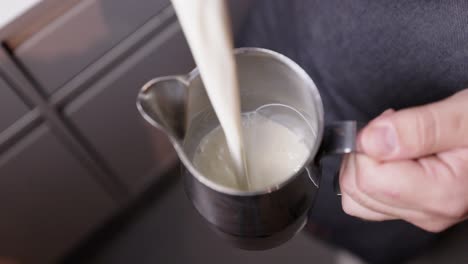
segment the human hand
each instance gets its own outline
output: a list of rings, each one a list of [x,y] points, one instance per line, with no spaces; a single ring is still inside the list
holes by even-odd
[[[343,210],[350,215],[368,220],[379,221],[395,219],[402,219],[428,231],[439,232],[463,220],[468,218],[468,88],[446,99],[427,105],[396,111],[388,110],[372,121],[362,130],[358,138],[358,153],[345,157],[340,174],[340,183]]]

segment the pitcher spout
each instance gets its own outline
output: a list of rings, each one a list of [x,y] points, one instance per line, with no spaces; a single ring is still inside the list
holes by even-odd
[[[140,91],[137,98],[137,107],[140,113],[144,118],[148,122],[153,126],[161,130],[174,140],[181,141],[184,137],[186,129],[186,115],[187,87],[188,85],[186,79],[182,76],[169,76],[154,79],[145,84]]]

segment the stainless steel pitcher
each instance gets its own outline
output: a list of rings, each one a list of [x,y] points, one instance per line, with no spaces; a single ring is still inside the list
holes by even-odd
[[[220,235],[240,248],[249,249],[267,249],[280,245],[295,235],[306,224],[308,212],[312,205],[318,189],[320,166],[320,160],[323,155],[348,153],[355,150],[356,122],[346,121],[325,125],[322,100],[314,83],[304,70],[289,58],[273,51],[257,48],[241,48],[235,50],[239,81],[242,112],[253,112],[266,105],[273,107],[283,105],[290,106],[300,113],[297,118],[290,119],[292,129],[301,129],[301,133],[310,139],[306,143],[310,150],[310,155],[302,169],[282,183],[263,190],[251,191],[242,191],[217,184],[200,173],[192,164],[193,157],[201,140],[206,134],[220,124],[209,101],[199,74],[196,68],[187,75],[162,77],[152,80],[145,84],[138,95],[137,102],[138,109],[146,121],[167,134],[185,168],[183,169],[186,193],[198,211]],[[275,109],[275,113],[287,111],[287,107]]]

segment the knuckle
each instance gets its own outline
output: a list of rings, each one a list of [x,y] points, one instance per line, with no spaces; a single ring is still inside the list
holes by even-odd
[[[420,151],[433,152],[439,140],[440,134],[440,127],[436,124],[438,124],[438,115],[436,111],[435,112],[431,106],[419,108],[415,115],[416,119],[415,126],[416,124],[416,146],[422,150]]]
[[[440,177],[439,182],[442,187],[432,193],[432,197],[430,203],[428,204],[432,204],[432,211],[436,214],[448,219],[457,220],[462,219],[466,217],[468,212],[468,200],[466,197],[466,191],[465,187],[468,183],[468,181],[464,181],[464,179],[460,179],[460,177],[447,175],[446,177]]]
[[[453,202],[445,204],[441,209],[441,214],[447,218],[456,220],[464,218],[466,213],[464,204],[459,201],[455,201],[457,202]]]
[[[350,200],[350,198],[346,196],[342,196],[342,208],[345,213],[349,215],[357,217],[356,213],[354,209],[354,207]]]
[[[378,187],[373,177],[370,177],[370,171],[368,170],[361,170],[363,171],[358,171],[356,177],[356,186],[358,190],[368,195],[371,195],[377,192],[378,192]]]
[[[452,199],[451,195],[444,191],[438,191],[434,196],[430,197],[430,200],[428,200],[426,211],[427,213],[441,217],[445,219],[450,219],[452,220],[461,219],[465,213],[465,209],[463,205],[462,201],[456,199]]]
[[[450,156],[449,159],[445,159],[439,155],[438,155],[441,160],[443,161],[443,165],[451,172],[452,178],[455,180],[464,179],[462,180],[468,179],[464,176],[468,174],[468,148],[463,148],[465,149],[460,149],[453,151],[452,151],[454,155]]]
[[[419,227],[429,232],[434,233],[439,233],[445,230],[452,225],[450,223],[443,221],[431,221],[418,225],[420,224],[415,224]]]
[[[458,111],[452,114],[449,118],[448,127],[454,137],[462,139],[466,139],[465,135],[468,128],[466,114]]]
[[[349,187],[352,188],[353,193],[357,191],[357,192],[365,194],[372,197],[386,190],[385,181],[386,177],[378,177],[383,175],[384,171],[377,166],[372,159],[365,155],[356,154],[355,156],[354,167],[355,169],[353,174],[350,178]],[[346,179],[344,182],[346,183]]]
[[[460,155],[456,161],[456,163],[454,166],[454,172],[458,175],[467,175],[468,173],[468,149],[462,149],[464,150],[460,150]]]
[[[368,194],[372,188],[369,183],[369,182],[365,180],[365,176],[363,174],[359,174],[359,175],[356,179],[356,186],[358,190],[364,193]]]
[[[340,189],[342,193],[352,194],[355,190],[354,189],[354,184],[352,184],[352,179],[349,175],[345,174],[341,174],[343,175],[340,175]]]

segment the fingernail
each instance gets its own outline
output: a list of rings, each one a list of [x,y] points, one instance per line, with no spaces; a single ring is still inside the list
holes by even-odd
[[[360,140],[361,147],[365,152],[378,157],[387,157],[392,155],[395,151],[397,147],[397,136],[395,130],[392,125],[388,124],[375,124],[367,129],[361,137]]]
[[[364,133],[359,133],[356,140],[356,151],[359,152],[365,152],[363,144],[363,138],[362,140],[363,135],[362,134]],[[376,119],[381,119],[395,113],[395,110],[392,108],[388,108],[378,116],[377,115]]]

